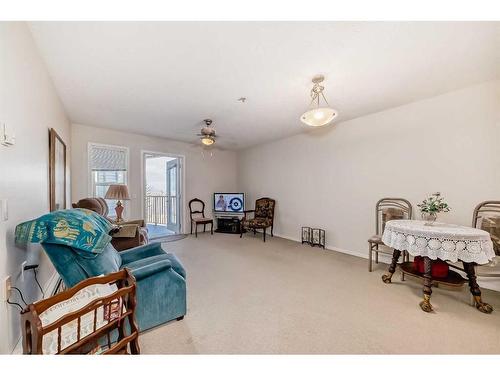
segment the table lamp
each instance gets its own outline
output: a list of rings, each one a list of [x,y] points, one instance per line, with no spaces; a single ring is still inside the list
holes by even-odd
[[[123,221],[122,215],[124,208],[122,204],[121,200],[130,200],[128,189],[126,185],[120,184],[110,185],[105,195],[105,199],[116,199],[117,203],[115,209],[117,217],[116,221],[119,222]]]

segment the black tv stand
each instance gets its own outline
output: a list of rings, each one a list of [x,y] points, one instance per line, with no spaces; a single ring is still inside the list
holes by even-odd
[[[240,234],[240,217],[238,216],[221,216],[217,217],[217,228],[214,232],[221,233]]]

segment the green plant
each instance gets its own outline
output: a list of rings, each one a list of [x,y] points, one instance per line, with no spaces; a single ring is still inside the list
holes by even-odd
[[[442,212],[449,212],[450,208],[448,204],[444,201],[444,199],[439,192],[433,194],[429,197],[425,199],[421,203],[417,205],[422,213],[426,213],[435,214]]]

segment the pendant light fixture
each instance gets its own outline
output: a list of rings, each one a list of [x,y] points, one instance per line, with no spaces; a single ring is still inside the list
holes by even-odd
[[[312,80],[313,84],[313,88],[311,90],[311,98],[312,98],[310,106],[312,108],[307,111],[300,117],[301,121],[307,125],[314,127],[324,126],[329,124],[337,117],[338,113],[336,110],[330,107],[323,93],[324,88],[325,87],[319,84],[324,81],[324,75],[316,75]],[[320,96],[326,104],[325,106],[320,106]]]

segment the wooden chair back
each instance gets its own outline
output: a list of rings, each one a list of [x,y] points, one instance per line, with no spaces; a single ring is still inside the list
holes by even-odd
[[[135,279],[129,270],[125,269],[120,271],[103,276],[86,279],[75,286],[51,297],[28,305],[21,315],[23,335],[23,348],[24,354],[43,354],[43,338],[51,333],[57,332],[57,349],[55,354],[91,354],[99,347],[99,354],[140,354],[138,339],[138,328],[135,318],[136,296],[136,286]],[[85,306],[77,310],[62,316],[56,320],[43,326],[40,315],[54,306],[69,300],[83,289],[96,284],[112,284],[117,286],[117,290],[102,298],[93,299]],[[62,342],[63,336],[63,330],[71,328],[76,320],[76,337],[68,343]],[[89,329],[88,325],[82,327],[82,320],[88,321],[91,317],[90,333],[84,330]],[[98,327],[98,314],[103,314]],[[117,342],[112,342],[112,335],[117,336]]]
[[[412,219],[412,207],[411,203],[407,200],[402,198],[381,198],[376,204],[376,235],[381,235],[385,227],[385,223],[388,221],[398,219]]]
[[[196,198],[189,200],[190,219],[193,220],[197,215],[201,215],[202,218],[205,218],[204,210],[205,208],[205,203],[201,200],[197,198]],[[201,205],[201,209],[197,209],[200,207]],[[196,209],[193,208],[198,208]]]
[[[474,210],[473,215],[472,223],[472,227],[481,229],[486,231],[489,233],[492,240],[495,253],[497,256],[500,255],[500,201],[484,201],[477,205]]]

